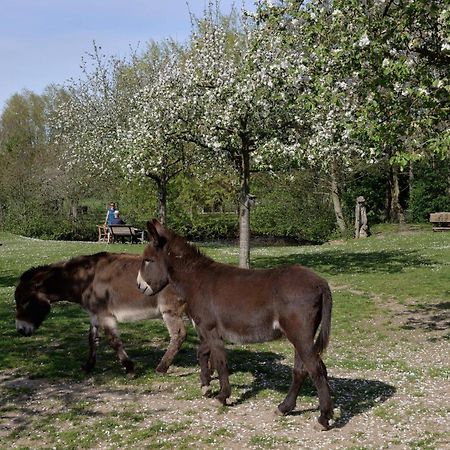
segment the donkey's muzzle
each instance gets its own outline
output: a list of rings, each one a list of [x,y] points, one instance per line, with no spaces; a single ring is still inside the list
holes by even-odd
[[[136,282],[137,284],[138,289],[145,295],[151,296],[154,292],[153,290],[150,286],[143,278],[140,271],[139,271]]]
[[[16,329],[19,334],[26,337],[30,337],[34,332],[35,328],[35,326],[27,322],[26,322],[18,320],[16,322]]]
[[[19,334],[26,337],[30,337],[32,334],[32,332],[23,328],[20,328],[17,330]]]

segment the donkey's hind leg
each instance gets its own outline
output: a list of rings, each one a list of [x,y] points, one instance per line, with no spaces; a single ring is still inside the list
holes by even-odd
[[[306,368],[317,389],[319,400],[320,416],[318,420],[321,430],[327,430],[330,426],[329,420],[333,419],[333,403],[331,398],[326,367],[318,354],[312,348],[308,350],[302,349],[299,352]]]
[[[294,345],[296,352],[296,364],[294,367],[294,377],[291,388],[285,400],[279,407],[280,412],[283,412],[282,408],[286,405],[288,411],[292,404],[295,391],[297,391],[298,382],[304,380],[305,368],[314,383],[318,392],[319,400],[320,416],[318,421],[322,430],[329,429],[329,420],[333,418],[333,404],[330,393],[326,368],[320,356],[314,348],[314,334],[317,327],[309,328],[306,323],[301,324],[297,319],[291,317],[290,320],[285,320],[282,325],[285,333],[290,342]],[[295,370],[297,367],[301,370],[296,375]],[[300,360],[302,365],[298,366]],[[303,331],[299,335],[299,330]],[[297,353],[299,358],[297,360]]]
[[[295,407],[297,398],[302,385],[308,373],[297,351],[295,351],[295,359],[293,371],[292,376],[292,382],[289,390],[286,397],[282,403],[277,407],[276,413],[280,415],[285,415],[292,411]]]
[[[135,370],[133,361],[130,359],[124,349],[123,344],[120,338],[117,330],[116,323],[115,319],[111,318],[106,318],[102,324],[104,328],[106,336],[107,336],[109,343],[116,353],[117,356],[120,361],[125,369],[127,374],[130,378],[135,376]]]
[[[99,327],[98,322],[96,317],[92,317],[91,322],[88,339],[89,339],[89,355],[86,363],[82,365],[82,369],[87,373],[91,373],[95,366],[96,362],[96,354],[97,348],[99,344],[99,333],[98,331]]]
[[[166,312],[168,313],[163,313],[163,319],[169,332],[170,336],[170,342],[168,347],[165,353],[157,367],[155,372],[162,373],[166,373],[174,358],[180,349],[182,344],[186,337],[186,331],[184,323],[182,319],[181,315],[177,315],[172,313]]]

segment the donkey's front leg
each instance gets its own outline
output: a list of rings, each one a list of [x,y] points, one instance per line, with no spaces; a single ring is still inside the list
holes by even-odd
[[[229,398],[231,394],[231,388],[229,382],[229,371],[227,362],[227,358],[225,348],[222,338],[215,336],[215,331],[214,334],[209,340],[209,345],[211,353],[211,360],[212,368],[217,370],[219,377],[220,389],[219,394],[214,398],[218,401],[223,405],[226,405],[227,398]]]
[[[95,366],[96,362],[96,354],[97,348],[99,344],[99,333],[98,331],[99,327],[96,315],[91,317],[91,322],[88,339],[89,341],[89,355],[86,363],[82,365],[82,369],[87,373],[91,373]]]
[[[111,317],[108,317],[102,321],[105,333],[111,346],[114,350],[118,358],[124,367],[129,378],[136,376],[135,375],[135,370],[133,361],[130,359],[125,351],[116,326],[116,320]]]
[[[210,349],[208,344],[206,340],[199,335],[200,340],[200,344],[197,351],[197,357],[199,362],[200,368],[200,375],[202,395],[208,398],[211,394],[211,388],[210,383],[212,374],[210,362]]]
[[[170,335],[171,340],[167,349],[156,369],[157,373],[166,373],[174,358],[179,351],[186,337],[186,331],[184,323],[180,315],[175,314],[171,312],[163,312],[162,316]]]

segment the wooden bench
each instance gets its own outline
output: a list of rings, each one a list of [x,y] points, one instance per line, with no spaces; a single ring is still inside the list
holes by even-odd
[[[437,213],[431,213],[430,216],[430,221],[433,225],[432,230],[435,231],[450,231],[450,212],[439,212]]]
[[[112,242],[116,242],[120,238],[123,243],[127,237],[129,238],[131,243],[144,243],[144,231],[138,229],[130,225],[123,224],[121,225],[108,225],[109,232],[110,236],[110,239],[108,239],[108,243]]]
[[[103,224],[99,225],[97,225],[98,233],[98,242],[108,242],[108,238],[109,234],[108,233],[108,229],[107,225]]]

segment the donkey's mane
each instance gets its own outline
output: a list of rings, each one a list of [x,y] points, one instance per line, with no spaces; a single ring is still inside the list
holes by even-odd
[[[213,259],[203,254],[195,245],[191,244],[184,238],[171,231],[168,231],[168,240],[167,238],[168,254],[175,255],[175,258],[181,258],[183,265],[189,266],[212,263]]]
[[[72,259],[57,262],[45,265],[36,266],[29,269],[23,273],[20,277],[20,282],[28,282],[32,281],[34,277],[38,274],[43,272],[47,272],[53,269],[63,268],[65,265],[70,264],[71,266],[84,263],[88,258],[96,262],[109,254],[106,252],[100,252],[93,255],[89,256],[84,255],[71,258]]]
[[[45,272],[55,267],[59,266],[63,264],[63,262],[57,262],[59,263],[55,263],[46,265],[42,265],[34,267],[31,268],[24,272],[20,277],[20,281],[23,282],[27,282],[32,280],[38,273]]]

